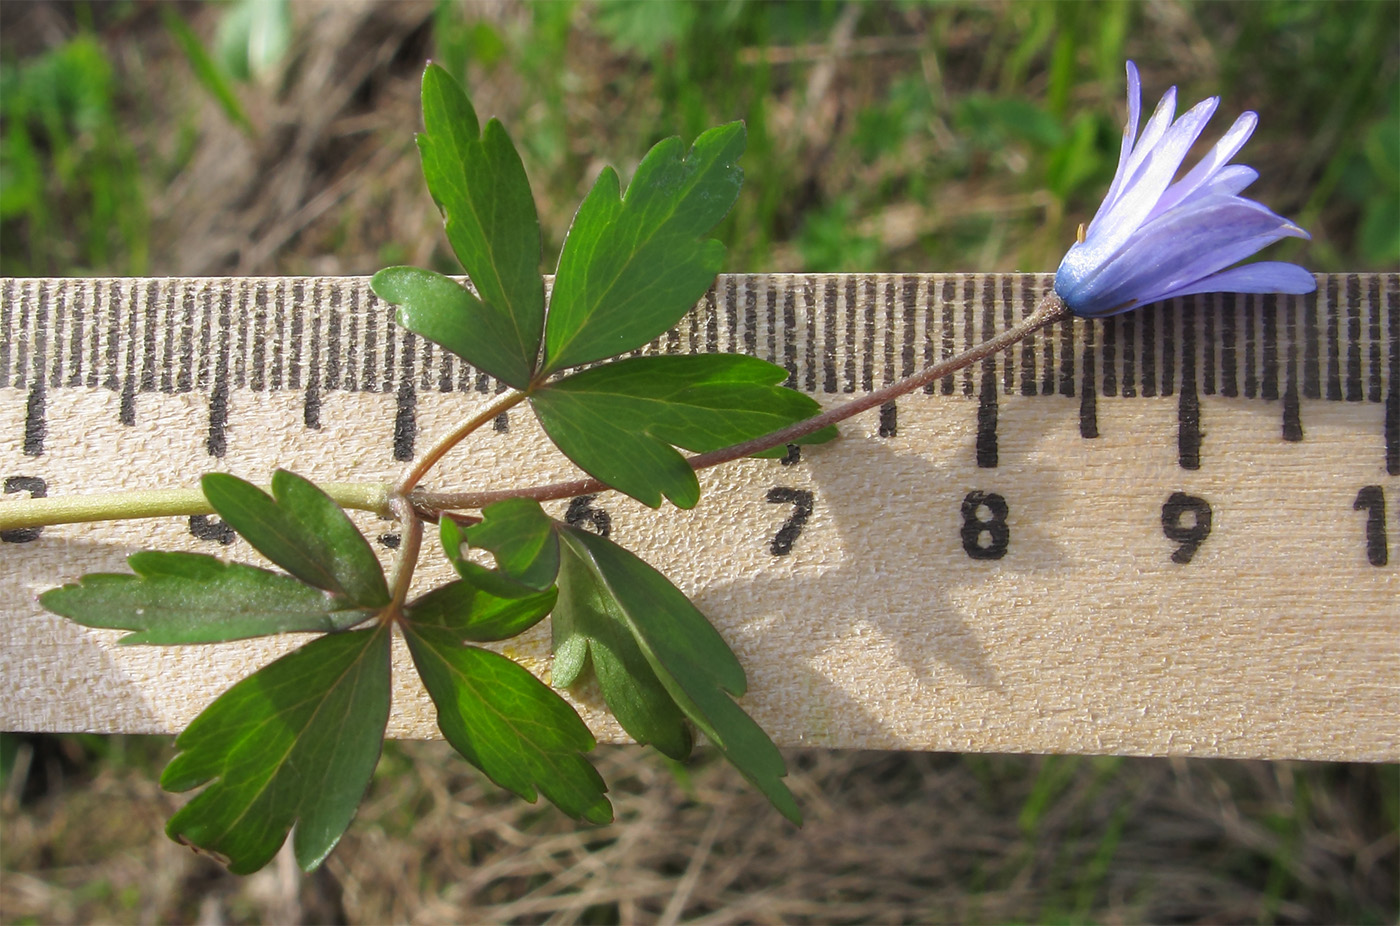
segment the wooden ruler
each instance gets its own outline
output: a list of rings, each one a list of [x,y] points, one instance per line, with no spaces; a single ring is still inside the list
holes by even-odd
[[[552,513],[601,529],[663,570],[713,618],[751,674],[745,705],[781,745],[797,746],[1374,760],[1400,760],[1400,274],[1323,275],[1316,295],[1183,299],[1109,320],[1063,323],[998,356],[843,426],[841,439],[782,461],[747,461],[703,473],[704,498],[693,512],[652,512],[616,494],[555,504]],[[9,497],[190,485],[211,469],[262,481],[279,465],[321,481],[392,480],[413,456],[499,391],[496,382],[398,328],[361,278],[0,280],[0,482]],[[296,642],[278,639],[209,647],[115,647],[116,633],[84,629],[41,612],[36,593],[94,570],[121,571],[126,554],[145,547],[199,550],[255,562],[257,555],[212,517],[10,530],[0,545],[0,721],[7,730],[176,731],[223,689]],[[877,387],[982,340],[1028,313],[1051,282],[1047,275],[724,275],[691,315],[646,352],[744,351],[777,362],[824,405]],[[433,487],[521,487],[576,475],[520,409],[449,456]],[[407,671],[398,673],[392,735],[436,736],[432,708]],[[548,678],[548,629],[540,628],[505,649]],[[624,736],[586,690],[574,702],[604,741]],[[393,525],[355,515],[388,558]],[[421,572],[425,582],[448,574],[431,552]]]

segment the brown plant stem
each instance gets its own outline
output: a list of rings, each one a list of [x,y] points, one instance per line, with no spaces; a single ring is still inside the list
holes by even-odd
[[[1053,290],[1044,296],[1034,311],[1017,325],[970,349],[932,365],[904,379],[789,426],[739,444],[689,457],[687,461],[696,471],[729,462],[791,442],[885,403],[1005,350],[1037,331],[1071,316],[1070,310]],[[527,488],[469,492],[451,491],[414,491],[410,496],[415,508],[424,513],[481,508],[492,503],[512,498],[530,498],[540,501],[563,499],[608,490],[609,486],[596,479],[587,478]]]
[[[526,392],[512,391],[507,393],[479,414],[461,425],[436,443],[402,480],[397,489],[397,493],[406,495],[414,489],[432,467],[438,463],[445,454],[473,432],[494,419],[526,398]]]

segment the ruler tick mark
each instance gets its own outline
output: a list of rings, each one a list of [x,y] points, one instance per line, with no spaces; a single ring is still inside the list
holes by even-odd
[[[1224,297],[1218,297],[1217,302],[1220,319],[1220,395],[1231,398],[1239,396],[1237,361],[1237,330],[1238,306],[1236,300],[1231,299],[1227,302]]]
[[[997,434],[998,412],[998,392],[995,368],[992,358],[988,358],[983,364],[983,371],[978,405],[976,447],[976,460],[979,468],[995,468],[998,464],[998,445]]]
[[[1260,386],[1260,396],[1266,400],[1276,400],[1280,397],[1278,381],[1280,368],[1278,350],[1278,314],[1280,310],[1278,297],[1274,294],[1266,294],[1261,300],[1263,336],[1262,353],[1262,374]]]
[[[1107,397],[1115,397],[1118,393],[1118,387],[1116,363],[1119,316],[1110,316],[1102,319],[1101,338],[1101,354],[1103,369],[1101,381],[1102,394]]]
[[[1344,282],[1345,287],[1347,354],[1345,390],[1345,400],[1351,402],[1363,401],[1362,362],[1361,340],[1362,336],[1361,298],[1359,280],[1356,275],[1347,275]]]
[[[1257,398],[1259,387],[1256,366],[1257,348],[1256,315],[1257,299],[1243,296],[1244,313],[1244,393],[1247,398]]]
[[[1285,319],[1285,334],[1287,345],[1284,376],[1285,380],[1284,403],[1282,427],[1282,439],[1288,442],[1298,442],[1303,439],[1298,378],[1297,325],[1294,300],[1289,299]]]
[[[1099,437],[1097,422],[1097,399],[1095,345],[1098,322],[1092,319],[1082,321],[1084,336],[1081,360],[1081,376],[1079,422],[1080,437],[1086,439],[1094,439]]]
[[[1369,373],[1367,380],[1369,401],[1375,403],[1382,402],[1382,337],[1381,324],[1384,310],[1381,295],[1381,281],[1378,276],[1370,278],[1367,293],[1367,305],[1369,317]]]
[[[66,385],[70,387],[79,387],[83,379],[85,302],[86,288],[78,288],[73,293],[68,305],[68,310],[71,315],[70,340],[70,357],[71,369],[67,370],[68,374]]]
[[[1400,300],[1393,285],[1387,288],[1387,320],[1389,328],[1388,348],[1389,354],[1389,380],[1385,403],[1384,426],[1384,439],[1386,451],[1386,470],[1389,475],[1400,475]]]
[[[26,456],[41,456],[44,451],[44,444],[47,433],[45,388],[42,380],[37,380],[32,384],[26,403],[26,412],[24,425],[23,452]]]
[[[954,356],[956,352],[956,337],[954,305],[957,284],[952,279],[945,279],[940,286],[941,316],[941,340],[942,354],[941,359],[946,360]],[[945,396],[953,394],[955,381],[954,374],[950,373],[942,378],[938,391]],[[927,342],[925,357],[926,363],[932,363],[932,341],[930,337]],[[932,329],[933,309],[933,299],[931,291],[928,312],[928,325]],[[925,390],[931,394],[934,390],[931,382]]]
[[[1196,373],[1197,345],[1195,323],[1201,313],[1189,312],[1183,317],[1182,374],[1178,408],[1178,461],[1181,468],[1188,470],[1199,470],[1201,441],[1199,398]],[[1211,313],[1207,312],[1203,315],[1208,326],[1212,317]]]
[[[416,436],[416,392],[414,386],[413,358],[415,349],[415,336],[410,332],[403,332],[402,367],[396,399],[396,414],[393,435],[394,458],[398,461],[405,462],[413,459]]]
[[[43,498],[47,496],[47,483],[43,478],[34,476],[9,476],[3,481],[3,493],[7,494],[25,492],[32,498]],[[16,544],[32,542],[38,539],[44,528],[35,526],[0,531],[0,542]]]
[[[157,345],[159,329],[159,309],[162,302],[161,288],[156,280],[152,280],[146,286],[145,295],[143,335],[142,342],[143,347],[139,385],[139,392],[156,392]]]
[[[1157,323],[1160,311],[1142,312],[1141,345],[1141,394],[1145,397],[1155,397],[1158,393],[1157,370]]]
[[[1332,310],[1327,316],[1326,339],[1327,354],[1326,359],[1327,372],[1326,399],[1336,401],[1343,399],[1341,380],[1340,355],[1340,314],[1338,310],[1341,298],[1339,288],[1339,281],[1335,276],[1328,280],[1327,291],[1328,304]]]
[[[884,403],[880,406],[878,434],[881,438],[891,438],[896,436],[898,431],[897,408],[896,402],[892,400]]]
[[[1122,379],[1121,396],[1129,399],[1137,396],[1135,353],[1134,349],[1137,321],[1140,313],[1128,313],[1117,317],[1122,337],[1123,374]]]

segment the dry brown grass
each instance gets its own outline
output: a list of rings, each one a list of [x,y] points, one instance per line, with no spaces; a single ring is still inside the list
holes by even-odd
[[[1373,767],[1244,762],[993,757],[822,751],[789,753],[793,786],[808,816],[801,830],[785,824],[732,770],[707,752],[683,771],[636,747],[603,747],[596,760],[611,785],[618,822],[603,828],[576,825],[549,808],[523,804],[493,787],[441,743],[392,743],[360,815],[322,871],[302,876],[286,853],[259,874],[241,880],[164,838],[161,825],[179,799],[159,792],[148,764],[97,763],[95,777],[70,780],[22,808],[11,799],[4,810],[4,875],[0,883],[0,917],[4,922],[397,923],[851,923],[1079,921],[1112,922],[1270,922],[1387,921],[1396,909],[1397,837],[1378,812],[1397,780]],[[164,743],[137,744],[149,761],[164,757]]]

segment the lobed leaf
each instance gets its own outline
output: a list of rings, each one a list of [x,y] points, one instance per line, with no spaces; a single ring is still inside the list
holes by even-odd
[[[138,631],[120,638],[121,644],[185,644],[219,642],[287,632],[330,632],[344,630],[372,617],[374,610],[340,608],[336,599],[290,576],[255,567],[224,562],[204,554],[172,552],[140,552],[127,558],[133,574],[88,574],[75,583],[41,593],[39,601],[48,610],[87,626]]]
[[[207,474],[200,480],[205,496],[224,521],[267,558],[303,582],[339,596],[341,606],[380,608],[391,600],[382,568],[370,545],[341,508],[330,497],[306,479],[281,468],[273,474],[271,496],[250,483],[228,474]]]
[[[397,306],[395,318],[399,325],[433,342],[478,368],[517,388],[528,386],[533,358],[525,362],[512,320],[487,306],[456,280],[430,270],[401,266],[382,269],[371,278],[370,286],[378,297]]]
[[[741,665],[716,631],[679,589],[640,559],[604,538],[581,530],[561,528],[561,547],[569,551],[570,571],[577,565],[595,576],[587,593],[596,595],[605,603],[591,612],[608,614],[631,636],[656,678],[679,708],[750,782],[754,784],[787,819],[800,824],[801,816],[793,796],[781,780],[787,772],[780,752],[758,725],[729,697],[742,695],[747,685]],[[561,603],[572,598],[572,592],[561,591]]]
[[[482,521],[467,528],[464,536],[472,546],[491,551],[501,572],[530,587],[544,589],[553,584],[559,568],[559,545],[554,530],[554,521],[545,514],[538,503],[532,499],[514,498],[492,504],[482,510]],[[444,527],[444,547],[449,543]]]
[[[568,815],[600,824],[610,822],[613,814],[602,778],[582,754],[594,748],[595,739],[571,706],[521,666],[500,654],[463,644],[453,630],[409,621],[403,629],[413,661],[436,707],[440,729],[454,748],[498,785],[533,803],[540,792]]]
[[[688,153],[677,136],[654,145],[638,167],[623,198],[617,175],[611,168],[604,169],[577,212],[562,248],[546,323],[543,374],[611,357],[641,346],[668,329],[702,297],[721,267],[726,252],[721,242],[703,237],[724,217],[738,197],[743,175],[737,163],[746,145],[744,124],[736,122],[708,130],[697,138]]]
[[[282,657],[232,687],[208,706],[175,741],[180,752],[162,773],[161,786],[174,792],[209,784],[173,816],[166,827],[171,838],[224,858],[232,872],[245,875],[262,867],[276,854],[294,824],[293,853],[303,870],[312,870],[324,860],[349,824],[367,788],[379,756],[390,707],[390,631],[387,626],[323,636]]]
[[[554,657],[552,684],[559,689],[574,685],[590,662],[600,690],[610,710],[626,732],[640,744],[653,746],[667,756],[681,761],[690,755],[694,741],[685,717],[658,678],[628,628],[625,617],[618,612],[617,604],[587,557],[566,541],[562,543],[559,576],[559,600],[552,619]]]
[[[535,369],[544,321],[544,294],[540,266],[542,247],[540,227],[531,190],[520,158],[499,120],[491,119],[481,131],[471,102],[452,77],[440,66],[429,64],[422,80],[422,102],[425,130],[417,138],[429,192],[443,213],[449,242],[480,296],[471,314],[472,344],[463,358],[517,388],[526,388]],[[404,324],[417,332],[414,321],[430,316],[429,328],[444,322],[443,315],[452,311],[449,301],[410,303]]]
[[[490,642],[506,639],[524,632],[549,614],[557,597],[557,589],[537,590],[470,562],[458,561],[455,565],[462,578],[434,589],[409,604],[405,610],[405,618],[419,625],[438,627],[451,631],[459,641]]]
[[[811,397],[779,385],[787,376],[786,370],[757,358],[733,354],[714,354],[631,358],[585,370],[539,388],[531,395],[531,403],[544,429],[560,450],[590,475],[654,508],[664,495],[680,508],[692,508],[699,499],[699,485],[693,470],[673,445],[695,452],[715,450],[758,437],[817,414],[821,408]],[[830,428],[804,438],[803,443],[827,440],[836,433]]]

